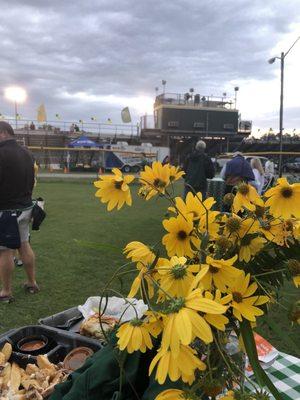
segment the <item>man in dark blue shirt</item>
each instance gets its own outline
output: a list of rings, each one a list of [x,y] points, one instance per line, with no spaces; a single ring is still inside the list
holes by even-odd
[[[14,137],[14,132],[11,126],[7,122],[0,121],[0,230],[2,217],[2,230],[4,230],[3,220],[8,218],[15,213],[18,217],[18,230],[16,234],[20,240],[20,244],[19,253],[24,265],[27,276],[27,282],[23,285],[27,293],[35,293],[39,290],[35,278],[35,256],[31,248],[29,241],[29,225],[31,221],[32,207],[32,192],[34,184],[34,161],[32,156],[28,150],[18,144]],[[12,293],[12,278],[14,267],[14,250],[4,243],[0,243],[0,279],[2,284],[2,288],[0,292],[0,302],[10,302],[13,300]]]

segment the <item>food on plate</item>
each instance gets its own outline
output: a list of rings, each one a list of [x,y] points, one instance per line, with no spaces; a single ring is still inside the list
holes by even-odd
[[[7,342],[3,347],[1,351],[2,355],[3,353],[5,357],[5,361],[8,361],[10,359],[12,352],[12,348],[11,344]]]
[[[62,367],[62,364],[55,365],[48,360],[47,356],[41,355],[37,357],[37,365],[33,364],[28,364],[25,369],[21,368],[16,362],[9,362],[12,352],[12,347],[10,343],[6,343],[0,352],[0,400],[42,400],[49,396],[53,391],[55,385],[66,380],[69,372]]]
[[[82,323],[82,324],[80,328],[80,333],[85,336],[94,337],[100,339],[105,339],[105,336],[103,332],[108,332],[112,330],[118,321],[116,318],[110,316],[102,315],[101,316],[97,313],[95,313]],[[100,318],[101,320],[101,325],[100,322]]]

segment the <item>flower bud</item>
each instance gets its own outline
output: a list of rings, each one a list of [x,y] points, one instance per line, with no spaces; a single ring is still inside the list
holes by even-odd
[[[223,252],[224,252],[230,248],[231,246],[231,241],[225,236],[221,236],[216,240],[215,245],[217,248]]]
[[[289,259],[287,263],[287,267],[292,276],[295,276],[300,275],[300,262],[298,260],[294,259]]]
[[[235,197],[233,193],[228,193],[224,195],[223,199],[223,203],[228,206],[230,207],[233,203],[234,197]]]
[[[247,183],[243,182],[244,183],[240,183],[237,188],[238,193],[239,193],[245,196],[249,193],[249,187]]]
[[[241,223],[239,218],[234,217],[230,217],[226,222],[225,227],[226,225],[226,227],[230,233],[234,233],[238,232],[241,226]]]

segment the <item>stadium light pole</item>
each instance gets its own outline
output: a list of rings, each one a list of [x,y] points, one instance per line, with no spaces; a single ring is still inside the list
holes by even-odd
[[[235,110],[237,107],[237,92],[239,91],[239,87],[237,85],[234,89],[235,93]]]
[[[18,113],[18,103],[22,103],[26,100],[27,96],[25,89],[15,86],[11,86],[13,87],[9,87],[4,90],[4,94],[6,98],[14,103],[15,119],[15,126],[17,129]]]
[[[282,177],[282,160],[283,138],[283,101],[284,79],[284,61],[286,57],[291,50],[300,38],[300,35],[294,42],[291,47],[286,51],[288,52],[281,52],[281,53],[280,57],[274,57],[268,60],[268,64],[272,64],[277,60],[275,59],[279,59],[281,64],[281,79],[280,81],[281,83],[280,88],[281,86],[280,93],[280,102],[279,123],[279,152],[280,150],[278,169],[279,177]]]

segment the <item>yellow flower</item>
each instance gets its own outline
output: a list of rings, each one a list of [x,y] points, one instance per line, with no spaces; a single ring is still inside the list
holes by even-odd
[[[296,233],[297,225],[297,220],[293,219],[289,219],[282,221],[281,228],[282,226],[282,230],[281,237],[278,238],[281,239],[283,244],[282,245],[289,247],[288,239],[293,239],[293,237],[297,238],[297,231]]]
[[[254,237],[250,235],[246,235],[246,236],[242,238],[240,245],[239,252],[239,260],[242,261],[249,262],[252,256],[260,252],[267,242],[264,238],[258,237]]]
[[[224,235],[225,235],[231,238],[235,238],[238,236],[242,226],[242,220],[238,215],[234,214],[227,218],[224,218]]]
[[[261,305],[269,301],[269,296],[251,296],[254,294],[258,287],[256,283],[249,284],[250,280],[250,274],[245,275],[244,271],[241,271],[240,275],[235,280],[232,285],[231,284],[228,291],[232,296],[232,303],[233,313],[236,318],[240,321],[244,318],[252,322],[256,322],[256,316],[260,316],[263,315],[263,311],[259,308],[257,306]]]
[[[295,259],[289,259],[287,262],[287,267],[295,285],[298,288],[300,285],[300,261],[299,261]]]
[[[153,283],[151,279],[147,274],[148,270],[147,266],[146,266],[140,262],[136,264],[136,266],[139,271],[138,275],[134,279],[127,297],[130,298],[136,297],[135,296],[139,290],[141,290],[143,286],[142,285],[143,280],[148,283],[147,284],[148,294],[150,298],[152,298],[154,294],[154,290]]]
[[[169,312],[163,318],[164,327],[162,339],[162,349],[170,349],[174,354],[178,354],[180,348],[180,344],[187,345],[191,343],[195,336],[207,343],[212,342],[213,338],[210,326],[198,312],[199,311],[212,314],[223,314],[228,308],[212,300],[203,297],[201,290],[197,289],[192,291],[189,295],[184,298],[173,299],[169,307]]]
[[[273,242],[281,246],[285,245],[285,240],[286,240],[282,223],[279,219],[271,220],[272,219],[263,218],[261,221],[261,227],[260,229],[263,234],[268,241]]]
[[[124,323],[120,326],[116,335],[119,339],[117,343],[120,350],[122,351],[126,349],[128,353],[132,353],[135,351],[140,351],[144,353],[146,352],[147,348],[150,349],[153,347],[151,338],[149,332],[146,328],[142,321],[138,319],[134,319],[129,322]]]
[[[162,392],[157,396],[156,396],[155,400],[189,400],[189,397],[186,397],[186,396],[183,390],[177,389],[167,389]]]
[[[246,234],[255,233],[260,230],[259,229],[259,224],[258,220],[254,220],[253,218],[248,218],[244,219],[244,220],[237,215],[233,214],[229,218],[225,219],[224,234],[225,235],[226,235],[231,239],[239,239],[243,238]]]
[[[192,244],[197,248],[199,248],[200,242],[199,238],[194,235],[193,216],[190,214],[184,216],[180,215],[173,217],[168,220],[164,220],[163,223],[164,228],[169,232],[163,237],[162,242],[166,248],[169,257],[176,255],[180,257],[183,256],[193,257],[193,251],[191,246]]]
[[[294,285],[298,288],[300,285],[300,275],[296,275],[298,276],[294,276],[293,279]]]
[[[175,207],[169,207],[169,211],[185,215],[188,214],[192,214],[194,221],[198,220],[202,215],[206,213],[206,211],[211,209],[211,207],[215,204],[215,200],[211,197],[206,199],[207,200],[202,201],[202,193],[198,192],[195,196],[192,192],[189,192],[186,197],[185,201],[180,197],[175,197]]]
[[[216,239],[215,244],[216,251],[221,254],[225,254],[232,246],[232,243],[230,239],[223,235],[221,235]]]
[[[166,259],[162,258],[158,258],[156,263],[154,267],[155,257],[153,260],[146,264],[142,262],[137,262],[136,267],[139,272],[133,282],[129,293],[127,297],[131,298],[135,296],[138,291],[143,289],[147,289],[150,300],[154,295],[154,291],[155,281],[159,278],[157,270],[161,264],[165,264]]]
[[[296,220],[294,223],[294,235],[297,240],[300,240],[300,220]]]
[[[277,185],[266,192],[265,195],[268,199],[265,204],[266,206],[270,207],[270,213],[277,217],[282,217],[286,219],[293,216],[299,219],[300,215],[300,183],[296,183],[291,185],[288,182],[286,178],[279,178],[277,181]]]
[[[233,391],[228,391],[226,394],[219,398],[219,400],[235,400],[235,396]]]
[[[144,324],[146,328],[152,336],[156,338],[162,331],[163,329],[162,317],[161,314],[151,311],[146,311],[145,315],[146,317],[144,321]]]
[[[229,321],[227,317],[223,315],[218,315],[206,313],[203,316],[204,318],[209,324],[222,331],[225,331],[225,326]],[[215,296],[214,296],[211,292],[207,291],[204,293],[204,297],[215,301],[220,304],[225,305],[226,305],[232,300],[232,296],[230,294],[223,297],[222,296],[220,291],[216,289]]]
[[[146,165],[145,170],[140,173],[140,182],[143,186],[145,191],[145,199],[148,200],[154,196],[159,193],[165,193],[165,189],[170,183],[170,170],[168,165],[162,165],[159,161],[154,161],[151,167],[147,166]]]
[[[147,197],[152,189],[151,188],[150,186],[142,186],[138,191],[138,196],[142,198],[143,199],[147,199]]]
[[[248,209],[250,211],[255,211],[255,205],[263,206],[263,201],[258,194],[256,190],[252,185],[245,183],[240,183],[237,188],[237,192],[234,198],[233,205],[233,210],[236,214],[237,213],[244,208]]]
[[[114,175],[101,176],[100,180],[94,182],[94,186],[99,189],[94,196],[99,197],[102,203],[107,203],[107,210],[110,211],[117,206],[118,211],[126,202],[127,205],[131,205],[132,201],[130,189],[128,185],[134,180],[134,176],[130,175],[123,176],[121,171],[115,167],[112,171]]]
[[[180,179],[186,173],[183,171],[181,171],[179,167],[173,166],[169,164],[167,164],[169,168],[170,182],[172,182]]]
[[[259,230],[259,221],[252,218],[247,218],[243,220],[242,219],[240,229],[238,233],[238,236],[241,240],[245,235],[250,234],[257,233]]]
[[[148,293],[150,298],[152,298],[154,294],[153,282],[150,277],[145,274],[149,271],[149,267],[155,260],[155,254],[150,250],[148,246],[138,241],[132,241],[126,245],[123,251],[127,258],[130,258],[133,262],[137,262],[136,266],[139,272],[132,284],[128,297],[131,298],[135,296],[137,292],[141,289],[143,278],[147,283]]]
[[[218,234],[220,229],[220,225],[218,221],[216,219],[217,217],[220,213],[217,211],[208,211],[208,213],[201,216],[198,228],[200,232],[208,232],[210,237],[214,239],[218,238]]]
[[[125,256],[135,262],[141,262],[146,265],[147,264],[152,264],[155,259],[155,254],[151,251],[149,247],[141,242],[137,241],[133,241],[129,243],[128,243],[122,252],[127,255]]]
[[[206,261],[207,264],[202,265],[200,272],[195,279],[195,283],[198,282],[206,289],[211,289],[212,284],[223,292],[226,291],[226,285],[229,285],[235,277],[239,276],[240,270],[232,266],[237,259],[237,255],[236,255],[230,259],[224,260],[225,259],[216,260],[209,256],[207,256]]]
[[[185,257],[181,257],[173,256],[170,260],[166,260],[166,262],[161,264],[158,270],[160,277],[160,287],[163,289],[160,295],[160,299],[165,299],[164,291],[168,293],[169,295],[179,297],[185,297],[188,293],[191,285],[194,279],[193,271],[194,271],[196,267],[187,265],[187,260]]]
[[[167,349],[160,349],[157,354],[153,359],[150,365],[149,370],[149,376],[151,374],[157,364],[157,368],[155,378],[159,384],[163,384],[169,375],[170,380],[174,382],[181,378],[185,382],[193,382],[195,378],[195,370],[198,369],[202,371],[206,370],[206,365],[201,361],[197,355],[196,351],[188,346],[181,345],[179,348],[178,354],[176,355],[171,351]]]

